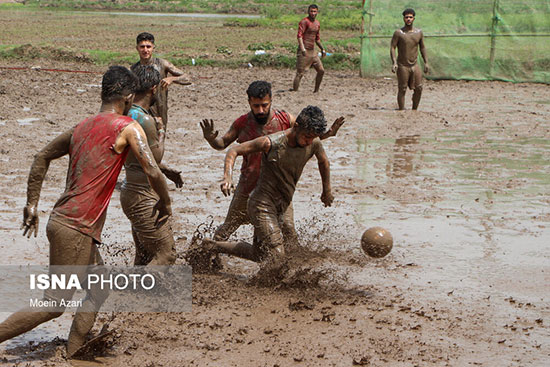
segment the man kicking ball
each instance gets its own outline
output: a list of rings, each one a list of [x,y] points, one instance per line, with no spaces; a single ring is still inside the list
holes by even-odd
[[[224,169],[224,178],[220,188],[227,197],[234,188],[232,180],[233,167],[237,157],[260,152],[262,161],[259,180],[248,201],[248,213],[254,228],[254,239],[253,244],[242,242],[216,241],[205,239],[203,245],[205,249],[228,254],[254,261],[275,269],[281,268],[284,264],[285,249],[281,227],[282,216],[291,203],[296,186],[305,165],[314,154],[317,159],[323,187],[321,199],[325,206],[331,206],[333,199],[330,183],[330,165],[319,137],[324,134],[327,126],[323,113],[318,107],[309,106],[300,112],[292,128],[266,136],[257,138],[230,149],[226,155]],[[334,123],[342,123],[344,118],[340,117]]]

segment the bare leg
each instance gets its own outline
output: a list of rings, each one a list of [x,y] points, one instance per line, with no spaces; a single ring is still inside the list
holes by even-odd
[[[208,239],[203,239],[203,247],[210,250],[235,256],[256,262],[260,262],[260,255],[258,252],[256,247],[246,242],[215,241]]]
[[[47,227],[47,233],[50,244],[50,266],[59,265],[91,265],[95,260],[95,254],[96,248],[91,237],[84,235],[77,231],[54,222],[50,221]],[[0,325],[0,342],[4,341],[31,330],[37,326],[54,318],[61,316],[63,312],[58,309],[54,311],[36,312],[29,312],[30,308],[26,308],[12,315]],[[45,295],[45,299],[52,300],[71,299],[75,290],[52,290],[51,294]],[[79,274],[80,279],[83,275]]]
[[[303,75],[303,73],[299,73],[297,72],[293,82],[293,91],[298,91],[301,79],[302,79]]]
[[[88,292],[86,297],[83,301],[82,305],[77,311],[72,323],[68,339],[67,350],[67,354],[69,358],[86,342],[86,337],[94,325],[98,310],[108,297],[109,293],[109,289],[101,289],[100,284],[95,284]],[[95,254],[95,263],[103,266],[103,261],[98,250],[96,245],[92,244]],[[94,274],[94,270],[92,267],[89,272]]]
[[[224,223],[216,229],[213,239],[217,241],[226,241],[241,225],[249,223],[249,220],[247,210],[247,206],[249,195],[244,193],[240,181],[233,195]]]
[[[422,92],[422,86],[417,86],[414,90],[414,92],[412,98],[412,108],[413,110],[417,110],[421,98]]]
[[[405,108],[405,101],[406,87],[402,88],[399,88],[397,97],[398,107],[399,105],[399,110],[404,110]]]
[[[319,90],[324,74],[324,69],[322,65],[323,64],[315,64],[313,65],[317,73],[316,76],[315,82],[314,93],[317,93]]]

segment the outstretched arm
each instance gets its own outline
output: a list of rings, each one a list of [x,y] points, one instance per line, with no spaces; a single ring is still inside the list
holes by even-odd
[[[57,137],[38,153],[36,154],[28,177],[27,200],[23,215],[23,221],[21,229],[24,229],[23,235],[30,237],[33,233],[36,238],[38,229],[38,216],[37,207],[40,195],[42,184],[49,167],[50,161],[59,158],[69,153],[70,142],[74,129],[70,129]]]
[[[430,68],[429,67],[427,57],[426,46],[425,48],[423,33],[421,33],[421,35],[419,43],[421,55],[424,61],[424,71],[425,73],[429,73]]]
[[[328,131],[321,136],[320,137],[321,141],[329,137],[336,136],[337,133],[340,128],[344,123],[346,119],[342,116],[338,118],[337,118],[332,125]]]
[[[163,79],[160,84],[161,88],[167,88],[170,84],[174,83],[182,85],[188,85],[192,84],[182,70],[176,67],[169,61],[163,59],[163,63],[166,70],[171,75]]]
[[[217,150],[223,150],[238,138],[238,132],[236,128],[232,125],[226,133],[222,136],[218,137],[220,131],[214,131],[214,123],[212,119],[203,119],[200,123],[203,133],[204,138],[209,143],[211,147]]]
[[[121,133],[117,139],[114,148],[116,152],[122,152],[128,144],[132,152],[142,167],[143,171],[147,176],[153,190],[158,194],[160,199],[153,209],[153,216],[158,212],[158,216],[156,220],[157,226],[167,220],[172,213],[171,208],[171,203],[165,178],[157,164],[147,142],[147,138],[141,126],[136,121],[126,127]]]
[[[232,148],[227,152],[224,163],[224,177],[220,185],[222,192],[225,196],[229,196],[235,187],[232,182],[233,166],[238,155],[246,155],[258,152],[268,152],[271,148],[271,140],[267,136],[263,136],[244,143]]]
[[[330,163],[326,154],[321,144],[319,144],[319,149],[316,150],[315,155],[318,161],[318,166],[322,181],[322,185],[323,189],[322,191],[321,200],[325,206],[331,206],[334,198],[331,192],[330,175]]]

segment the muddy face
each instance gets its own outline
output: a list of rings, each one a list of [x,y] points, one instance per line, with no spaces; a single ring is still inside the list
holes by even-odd
[[[152,56],[155,46],[151,41],[144,40],[139,43],[136,47],[140,57],[141,62],[148,62],[151,60]]]
[[[252,113],[259,124],[263,125],[267,123],[270,114],[272,99],[268,94],[262,98],[250,97],[249,99],[249,103]]]

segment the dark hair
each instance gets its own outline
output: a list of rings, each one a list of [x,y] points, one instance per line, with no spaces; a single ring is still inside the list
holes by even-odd
[[[138,79],[139,85],[137,89],[136,88],[136,93],[144,93],[149,91],[153,87],[159,84],[161,79],[160,74],[154,67],[153,65],[143,65],[136,63],[131,67],[131,71],[135,74]]]
[[[129,70],[125,67],[121,66],[111,66],[103,76],[102,81],[102,85],[101,98],[103,102],[109,103],[125,97],[135,92],[139,84],[137,77]]]
[[[404,16],[408,14],[412,14],[414,18],[415,14],[415,13],[414,9],[410,8],[408,8],[404,10],[402,14]]]
[[[264,81],[258,80],[251,83],[248,88],[247,91],[248,98],[254,97],[255,98],[263,98],[268,95],[272,98],[271,85],[271,84],[266,81]]]
[[[327,123],[322,110],[319,107],[310,105],[303,109],[300,113],[296,119],[296,123],[299,128],[312,132],[320,136],[325,132],[327,127]]]
[[[319,9],[318,5],[314,4],[310,4],[312,5],[309,5],[308,10],[309,13],[309,10],[313,8],[314,9]]]
[[[139,34],[136,39],[136,44],[138,44],[143,41],[149,41],[154,44],[155,43],[155,39],[153,35],[151,33],[145,32],[143,32]]]

